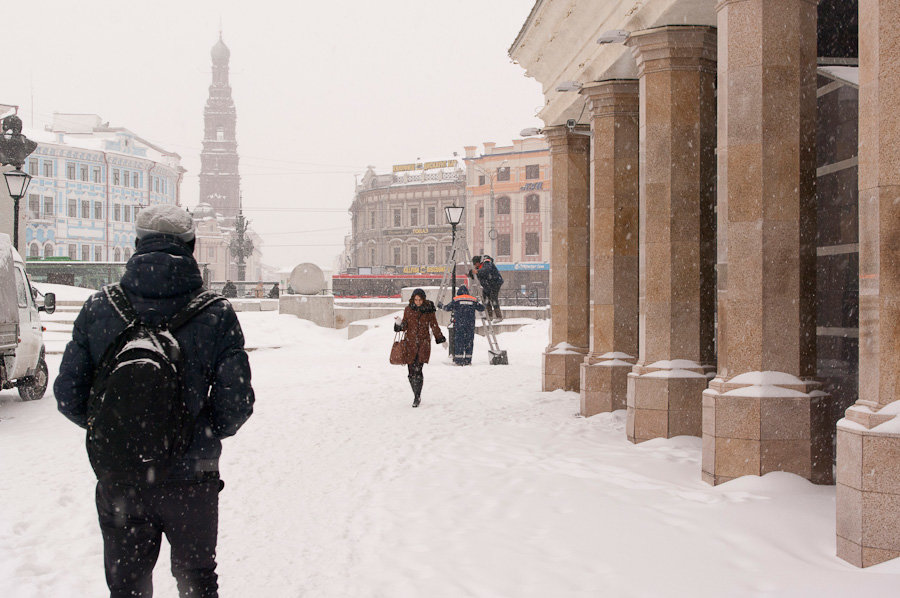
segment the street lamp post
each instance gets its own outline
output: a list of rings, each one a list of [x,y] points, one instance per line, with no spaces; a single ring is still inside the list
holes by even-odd
[[[497,168],[492,173],[475,164],[476,169],[487,177],[489,182],[490,200],[490,228],[488,234],[490,241],[491,256],[496,256],[496,241],[497,233],[495,229],[495,217],[494,219],[495,208],[494,183],[498,170],[508,164],[508,160],[503,160]]]
[[[455,206],[445,206],[445,214],[448,222],[451,226],[452,232],[452,238],[451,253],[456,241],[456,231],[462,217],[465,207]],[[455,346],[455,327],[452,314],[451,312],[451,324],[448,328],[448,350],[453,355]],[[457,266],[455,253],[453,253],[452,272],[452,291],[451,300],[457,295],[456,276],[456,272]]]
[[[37,148],[37,143],[30,140],[22,134],[22,120],[13,114],[2,119],[2,133],[0,133],[0,165],[11,165],[15,169],[4,173],[4,176],[9,194],[13,201],[13,218],[14,222],[13,233],[13,244],[18,250],[19,201],[24,197],[31,179],[31,175],[21,170],[26,158]]]

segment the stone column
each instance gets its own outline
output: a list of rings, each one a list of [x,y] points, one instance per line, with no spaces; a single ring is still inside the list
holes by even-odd
[[[639,360],[628,377],[627,402],[627,437],[634,442],[679,435],[701,435],[701,394],[707,385],[706,370],[714,364],[715,240],[714,200],[715,192],[715,101],[716,29],[699,26],[667,26],[632,33],[628,41],[638,65],[640,85],[640,294]]]
[[[832,482],[833,422],[829,422],[830,398],[819,390],[815,377],[816,136],[816,0],[723,0],[717,6],[719,35],[718,230],[719,291],[718,298],[718,372],[703,396],[703,479],[713,485],[745,475],[761,475],[773,471],[789,471],[821,484]]]
[[[837,425],[837,555],[857,566],[866,567],[900,556],[900,417],[900,285],[900,129],[896,116],[900,93],[900,72],[897,61],[900,50],[900,17],[896,0],[859,0],[860,70],[859,107],[859,287],[860,297],[859,400]]]
[[[581,90],[587,97],[591,126],[590,287],[590,351],[581,365],[581,415],[586,416],[626,408],[627,374],[631,371],[638,347],[639,239],[638,205],[639,201],[639,86],[637,80],[608,80],[586,86]]]
[[[550,343],[543,356],[542,389],[548,391],[559,389],[579,391],[580,366],[588,349],[589,326],[588,303],[589,279],[589,170],[588,166],[590,137],[585,127],[570,131],[566,126],[545,128],[544,132],[550,146],[552,187],[551,194],[552,199],[550,296],[551,308]]]

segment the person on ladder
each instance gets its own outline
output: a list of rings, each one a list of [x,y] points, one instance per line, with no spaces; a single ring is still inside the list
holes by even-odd
[[[487,255],[481,256],[477,255],[472,258],[474,269],[469,271],[469,278],[477,277],[482,289],[484,302],[487,312],[487,317],[493,322],[498,322],[502,321],[502,314],[499,303],[499,292],[504,282],[502,276],[496,267],[491,257]]]
[[[485,306],[475,297],[470,295],[466,286],[462,284],[458,289],[458,293],[449,304],[443,305],[439,303],[438,307],[452,312],[454,323],[453,347],[454,353],[453,358],[455,365],[471,365],[475,330],[475,311],[485,311]]]

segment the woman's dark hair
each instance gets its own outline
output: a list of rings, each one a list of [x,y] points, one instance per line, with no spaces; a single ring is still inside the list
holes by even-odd
[[[409,301],[411,305],[412,304],[414,303],[414,299],[417,295],[421,297],[424,302],[426,299],[426,295],[423,289],[419,288],[418,288],[413,291]]]

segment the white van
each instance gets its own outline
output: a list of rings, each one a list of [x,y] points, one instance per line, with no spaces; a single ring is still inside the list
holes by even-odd
[[[11,243],[8,235],[0,233],[0,389],[17,388],[22,400],[37,400],[43,397],[48,385],[48,372],[45,360],[42,327],[39,312],[44,310],[49,314],[55,312],[55,296],[52,292],[44,295],[43,305],[38,306],[35,301],[38,292],[32,287],[25,269],[24,261]]]

